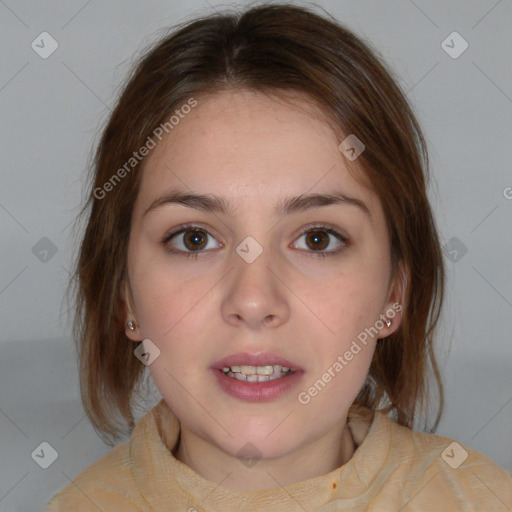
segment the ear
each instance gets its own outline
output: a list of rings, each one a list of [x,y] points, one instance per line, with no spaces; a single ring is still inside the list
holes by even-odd
[[[379,318],[384,322],[384,327],[379,332],[379,339],[387,337],[397,331],[401,325],[404,312],[404,303],[406,298],[408,282],[408,269],[406,269],[405,264],[401,261],[398,265],[390,285],[384,310]],[[386,320],[391,323],[388,327],[386,324]]]
[[[133,303],[132,296],[129,284],[125,279],[121,287],[121,294],[124,308],[123,315],[123,322],[126,336],[131,340],[137,342],[142,341],[142,336]],[[134,329],[129,329],[129,322],[132,322]]]

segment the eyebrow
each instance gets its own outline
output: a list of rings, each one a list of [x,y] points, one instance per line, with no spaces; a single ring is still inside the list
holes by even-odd
[[[370,210],[362,200],[351,197],[341,192],[337,192],[332,194],[313,194],[294,196],[284,199],[277,204],[274,211],[275,216],[282,216],[300,213],[310,209],[332,205],[344,205],[355,206],[371,218]],[[165,204],[179,204],[191,208],[206,212],[216,212],[228,215],[233,215],[234,210],[233,206],[228,199],[212,194],[200,194],[184,192],[174,190],[159,198],[152,202],[143,215]]]

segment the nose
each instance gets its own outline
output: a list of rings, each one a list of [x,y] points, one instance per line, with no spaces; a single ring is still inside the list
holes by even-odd
[[[250,258],[245,259],[234,250],[231,260],[234,267],[225,279],[224,294],[222,302],[222,314],[226,322],[234,326],[245,325],[254,331],[264,327],[277,327],[287,321],[290,315],[288,289],[285,284],[286,278],[276,258],[271,256],[271,250],[264,250],[252,263]]]

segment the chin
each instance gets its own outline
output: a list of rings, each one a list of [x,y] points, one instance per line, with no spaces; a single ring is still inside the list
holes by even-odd
[[[224,451],[234,456],[243,458],[245,456],[257,458],[272,459],[284,456],[295,450],[300,445],[302,440],[292,433],[282,425],[278,426],[280,421],[284,418],[277,419],[273,418],[273,420],[256,425],[244,422],[234,431],[230,431],[233,436],[226,442],[221,447]]]
[[[223,447],[219,447],[232,456],[239,458],[247,463],[248,467],[252,465],[259,460],[263,459],[267,460],[278,459],[288,454],[294,450],[294,446],[285,446],[280,442],[271,441],[262,437],[258,437],[244,436],[243,438],[235,439],[229,446]]]

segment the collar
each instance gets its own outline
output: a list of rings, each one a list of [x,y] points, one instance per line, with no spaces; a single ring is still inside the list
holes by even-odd
[[[391,428],[392,421],[382,413],[353,407],[348,411],[348,423],[355,441],[358,447],[350,460],[332,472],[287,486],[261,491],[239,492],[228,489],[205,479],[173,456],[172,451],[176,446],[180,431],[180,422],[163,399],[140,420],[134,430],[129,443],[132,469],[136,483],[150,509],[161,512],[175,510],[177,505],[183,506],[183,510],[208,511],[242,510],[249,512],[264,510],[291,510],[303,503],[306,510],[315,510],[335,500],[348,499],[352,500],[367,491],[385,462],[390,448]]]

